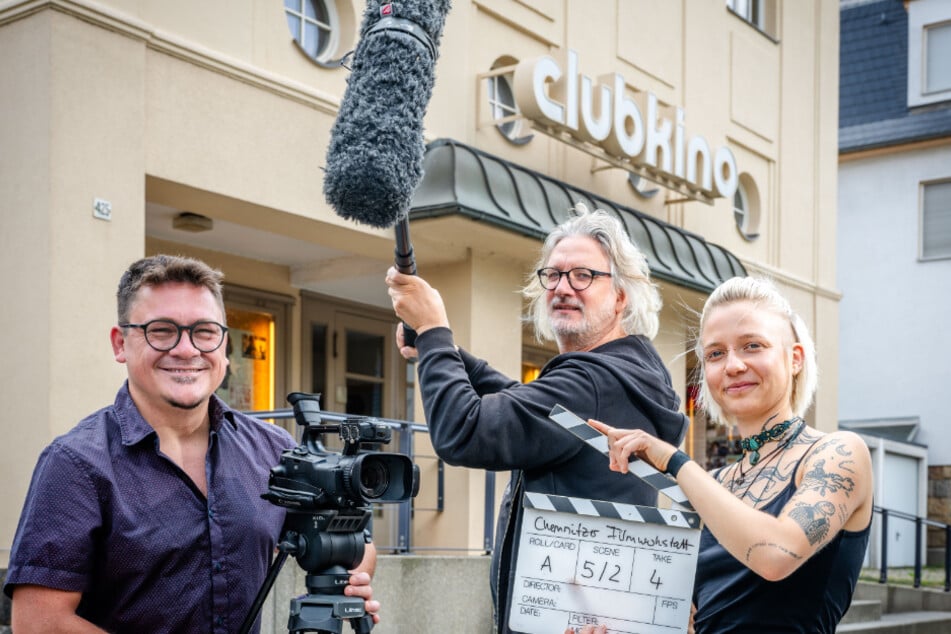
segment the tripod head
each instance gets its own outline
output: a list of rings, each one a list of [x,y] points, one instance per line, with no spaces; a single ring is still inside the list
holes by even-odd
[[[419,469],[406,455],[385,452],[361,451],[364,445],[390,443],[391,429],[376,419],[361,417],[348,418],[340,424],[324,424],[320,415],[319,395],[295,392],[288,395],[298,425],[302,426],[302,440],[298,446],[282,453],[279,463],[271,468],[268,490],[261,497],[287,510],[278,547],[279,553],[246,621],[250,629],[281,566],[290,554],[307,573],[305,582],[309,594],[291,600],[288,632],[322,632],[340,634],[343,620],[349,620],[357,634],[364,634],[373,628],[372,616],[365,614],[363,598],[343,596],[343,591],[349,580],[349,570],[355,568],[364,557],[373,502],[389,503],[407,501],[419,492]],[[344,445],[343,453],[328,451],[321,442],[322,434],[337,432]]]

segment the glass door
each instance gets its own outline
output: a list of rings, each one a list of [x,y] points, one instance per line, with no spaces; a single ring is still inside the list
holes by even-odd
[[[405,363],[395,346],[395,326],[397,321],[392,314],[369,307],[361,307],[335,302],[326,298],[306,295],[303,302],[302,323],[304,351],[302,362],[302,389],[321,394],[320,404],[323,411],[359,416],[404,419],[406,415],[406,398]],[[397,545],[397,506],[388,505],[374,505],[373,526],[373,539],[381,553]],[[365,448],[374,451],[399,451],[399,434],[395,431],[389,444]],[[327,436],[324,444],[329,450],[341,451],[340,438]]]

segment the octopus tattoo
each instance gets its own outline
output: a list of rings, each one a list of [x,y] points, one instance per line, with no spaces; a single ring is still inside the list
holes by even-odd
[[[804,474],[802,485],[803,487],[817,490],[824,496],[828,493],[833,494],[843,490],[848,494],[854,490],[855,482],[851,477],[845,476],[839,473],[827,472],[825,469],[825,458],[816,461],[815,465],[811,470]]]

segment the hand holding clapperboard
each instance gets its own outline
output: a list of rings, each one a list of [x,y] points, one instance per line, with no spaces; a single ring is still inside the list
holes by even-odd
[[[528,634],[551,634],[591,623],[606,624],[611,634],[674,634],[687,632],[702,523],[673,479],[640,460],[631,462],[630,472],[671,500],[673,508],[666,509],[527,492],[523,496],[524,513],[510,607],[509,628]],[[600,452],[608,455],[607,439],[563,406],[556,405],[548,417]]]

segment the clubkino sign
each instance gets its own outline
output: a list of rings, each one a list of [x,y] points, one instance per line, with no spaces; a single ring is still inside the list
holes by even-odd
[[[732,198],[737,188],[738,176],[735,158],[728,147],[719,147],[712,153],[708,143],[701,135],[685,140],[684,126],[685,114],[681,107],[674,108],[674,121],[663,117],[657,98],[652,92],[643,92],[633,99],[627,96],[624,77],[614,72],[596,84],[590,77],[578,73],[578,52],[568,49],[566,56],[566,72],[550,55],[520,62],[514,72],[514,87],[516,102],[523,115],[541,125],[542,130],[559,136],[563,133],[582,143],[581,149],[626,168],[662,185],[708,203],[718,196]],[[585,144],[596,146],[608,156],[601,156]]]

